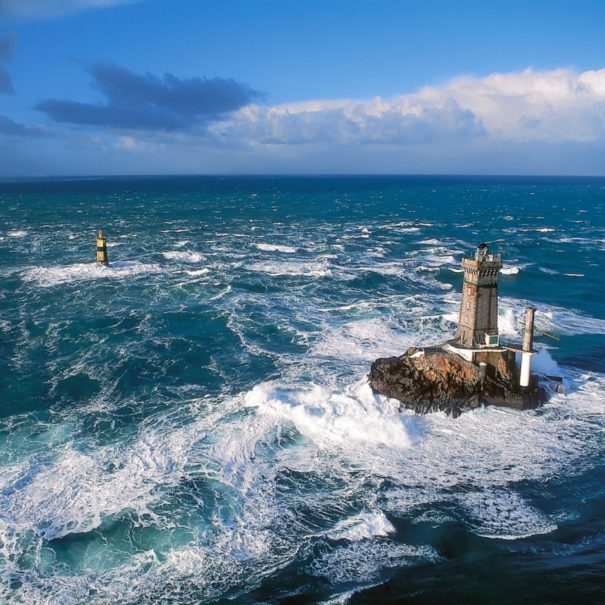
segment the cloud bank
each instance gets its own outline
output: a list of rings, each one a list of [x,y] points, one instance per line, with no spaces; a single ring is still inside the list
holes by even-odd
[[[191,129],[199,125],[220,119],[226,114],[244,107],[261,95],[247,85],[231,79],[215,78],[209,79],[196,77],[187,79],[180,79],[167,72],[161,79],[150,74],[138,75],[123,67],[110,63],[88,67],[95,86],[107,100],[102,104],[91,104],[74,101],[50,99],[38,104],[36,108],[57,122],[131,130],[169,131]]]
[[[38,106],[54,121],[78,125],[78,130],[63,129],[65,165],[78,174],[189,173],[261,173],[284,174],[319,173],[516,174],[605,175],[605,68],[578,73],[568,69],[491,74],[485,77],[463,77],[393,98],[313,100],[271,106],[261,103],[258,92],[233,80],[142,76],[115,65],[99,65],[89,68],[96,86],[106,100],[103,104],[50,100]],[[61,157],[61,139],[56,135],[46,139],[48,150],[55,145],[55,154],[47,160],[56,166]],[[5,122],[0,130],[25,133],[20,126]]]
[[[103,8],[117,5],[134,3],[139,0],[0,0],[0,20],[16,18],[34,18],[51,17],[63,15],[89,9]]]
[[[40,127],[32,127],[20,124],[3,115],[0,115],[0,134],[13,137],[47,136],[48,132]]]
[[[210,129],[218,139],[236,139],[260,145],[297,145],[323,142],[394,146],[425,145],[447,142],[461,143],[476,140],[552,143],[570,142],[579,143],[605,140],[605,69],[580,73],[563,69],[541,72],[528,69],[520,73],[493,74],[483,78],[458,78],[440,87],[427,87],[417,92],[392,99],[313,101],[269,107],[254,105],[242,109],[227,120],[218,123]]]
[[[0,37],[0,93],[4,93],[9,94],[14,92],[12,81],[8,72],[4,66],[3,63],[11,59],[15,38],[14,34],[7,34],[7,35]]]

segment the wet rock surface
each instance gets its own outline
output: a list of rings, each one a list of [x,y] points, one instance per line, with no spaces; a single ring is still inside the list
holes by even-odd
[[[375,392],[397,399],[407,408],[423,414],[434,411],[444,411],[456,417],[465,411],[484,405],[494,405],[525,409],[537,408],[547,400],[546,390],[537,385],[535,379],[526,390],[519,388],[514,353],[508,351],[477,353],[477,363],[466,361],[458,355],[444,350],[440,347],[422,349],[410,348],[403,356],[377,359],[372,365],[369,376],[369,384]],[[480,367],[479,362],[486,362],[484,368]]]

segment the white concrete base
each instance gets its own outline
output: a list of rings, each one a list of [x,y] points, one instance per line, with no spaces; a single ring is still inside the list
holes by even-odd
[[[506,350],[500,347],[484,347],[472,349],[466,348],[459,348],[455,346],[450,343],[446,343],[442,348],[446,351],[457,354],[458,355],[467,361],[473,362],[475,354],[480,352],[485,353],[500,353]]]

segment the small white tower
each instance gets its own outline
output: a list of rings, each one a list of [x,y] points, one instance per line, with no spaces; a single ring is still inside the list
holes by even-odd
[[[531,368],[531,358],[534,353],[533,348],[534,319],[536,309],[532,307],[528,307],[526,310],[526,315],[525,324],[523,332],[523,344],[521,356],[521,361],[520,378],[519,383],[521,387],[529,387]]]

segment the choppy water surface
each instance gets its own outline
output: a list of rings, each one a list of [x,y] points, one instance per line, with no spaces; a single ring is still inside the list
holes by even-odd
[[[550,602],[571,603],[602,598],[605,557],[605,185],[604,180],[392,178],[178,178],[0,183],[0,601],[13,603],[193,603]],[[560,335],[560,341],[537,337],[545,351],[539,363],[565,375],[568,393],[535,412],[482,408],[454,420],[439,413],[421,417],[400,412],[396,402],[373,395],[364,379],[373,358],[400,353],[412,344],[439,342],[454,331],[461,283],[459,259],[481,241],[494,241],[506,260],[501,282],[500,333],[513,337],[527,303],[539,308],[539,329]],[[95,228],[100,224],[108,237],[111,267],[94,265]]]

